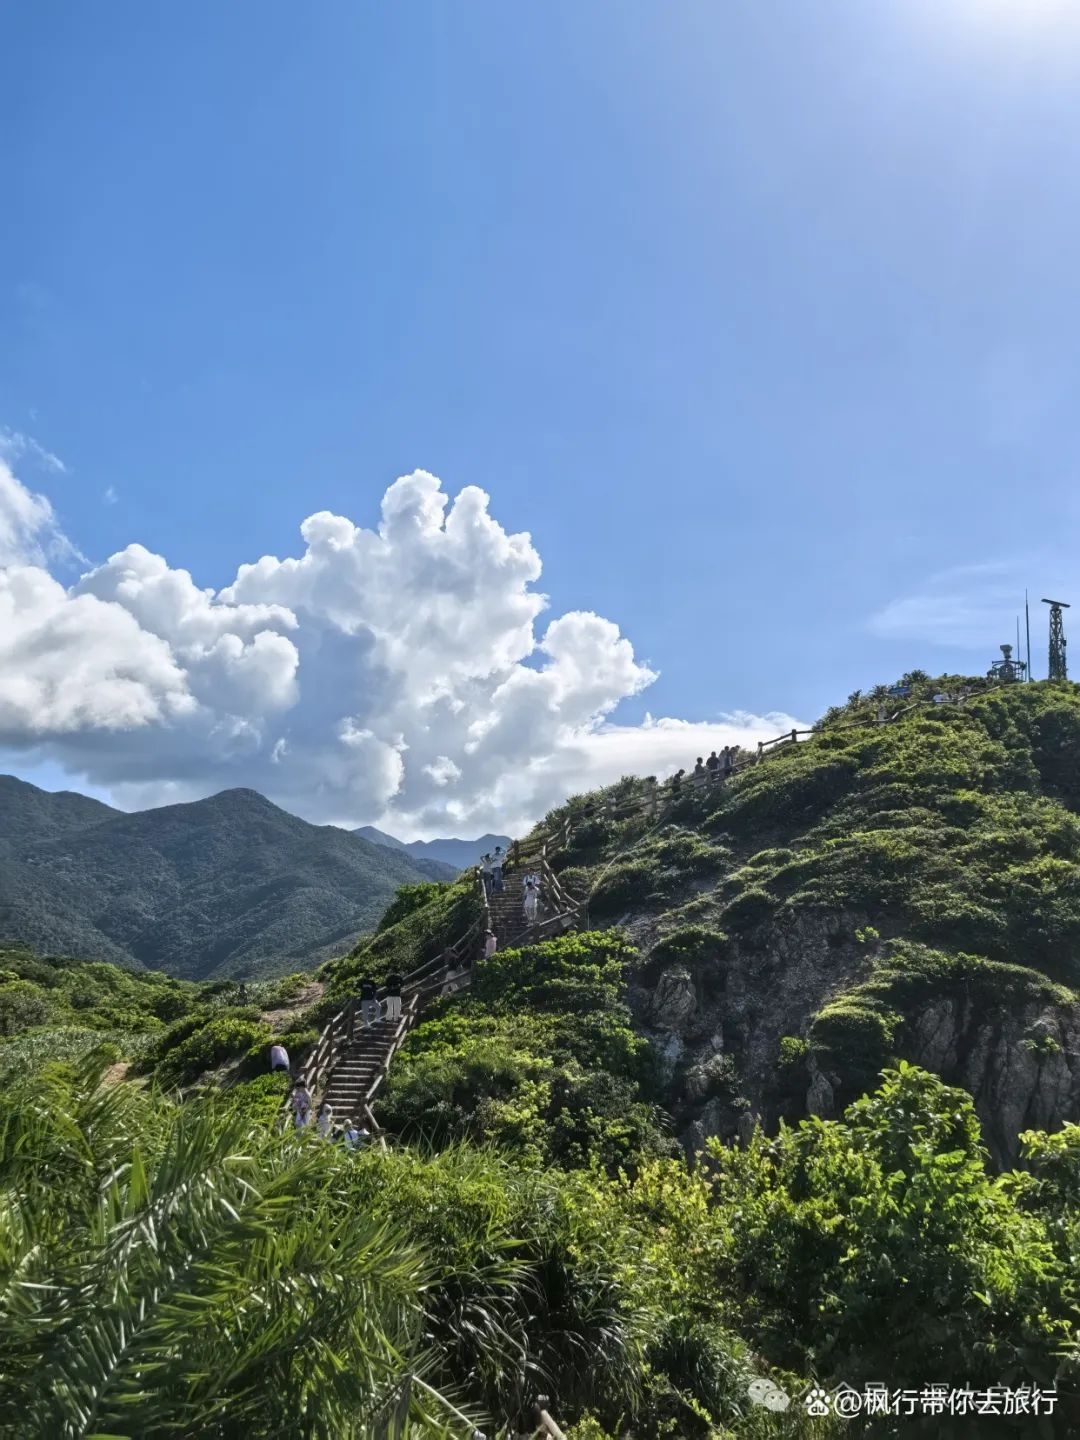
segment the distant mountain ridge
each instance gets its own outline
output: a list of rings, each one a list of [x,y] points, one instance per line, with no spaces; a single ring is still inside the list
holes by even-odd
[[[0,939],[22,943],[41,953],[64,953],[139,968],[161,969],[185,978],[260,977],[310,967],[348,950],[362,933],[373,928],[400,885],[453,878],[456,871],[429,858],[402,853],[334,826],[315,826],[278,808],[255,791],[234,788],[204,800],[127,814],[73,792],[47,792],[12,776],[0,776]]]
[[[458,872],[477,863],[483,855],[500,845],[505,849],[511,844],[511,837],[488,833],[472,841],[455,838],[440,838],[428,841],[403,842],[373,826],[361,826],[350,833],[376,844],[407,853],[415,859],[433,861],[450,866]]]

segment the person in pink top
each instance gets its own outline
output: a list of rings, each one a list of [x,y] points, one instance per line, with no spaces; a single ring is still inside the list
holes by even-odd
[[[496,952],[497,946],[497,940],[493,931],[489,930],[486,933],[484,945],[484,958],[488,959]]]

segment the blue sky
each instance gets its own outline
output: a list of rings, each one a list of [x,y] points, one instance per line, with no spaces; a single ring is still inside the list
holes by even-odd
[[[40,0],[0,16],[0,50],[7,56],[3,156],[8,223],[0,234],[0,423],[62,459],[62,474],[21,447],[19,481],[51,502],[61,529],[94,565],[135,541],[217,591],[260,555],[300,555],[300,521],[323,509],[373,528],[390,482],[421,467],[450,492],[480,485],[505,531],[531,533],[554,614],[588,610],[612,620],[659,679],[626,695],[614,714],[628,726],[648,712],[702,723],[732,710],[813,717],[849,692],[913,667],[982,670],[1011,631],[1017,598],[1067,589],[1075,577],[1080,218],[1080,18],[1053,0],[875,0],[875,4],[443,4],[298,6],[277,0],[183,7],[132,0],[77,6]],[[61,762],[48,748],[19,752],[23,771]],[[1044,666],[1043,614],[1035,616],[1037,666]]]

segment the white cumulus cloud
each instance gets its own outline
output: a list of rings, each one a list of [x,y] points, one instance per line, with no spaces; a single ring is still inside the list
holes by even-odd
[[[192,799],[232,785],[250,786],[310,820],[343,824],[376,823],[404,837],[522,827],[571,793],[633,773],[666,773],[723,744],[753,742],[796,724],[789,716],[728,714],[708,723],[649,718],[641,725],[618,724],[614,712],[657,678],[612,621],[580,610],[556,616],[537,629],[548,599],[535,589],[542,566],[529,534],[508,534],[491,515],[489,496],[474,486],[448,497],[435,477],[419,471],[393,482],[383,498],[379,526],[370,530],[323,510],[302,521],[302,554],[241,564],[232,583],[216,593],[140,545],[133,543],[65,588],[45,568],[58,531],[50,505],[0,466],[0,744],[36,760],[53,760],[132,807]]]

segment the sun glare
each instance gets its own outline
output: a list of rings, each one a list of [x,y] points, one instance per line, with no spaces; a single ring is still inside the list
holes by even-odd
[[[1018,30],[1042,27],[1051,22],[1075,18],[1076,10],[1075,0],[955,0],[958,9],[980,23],[1013,30]]]

